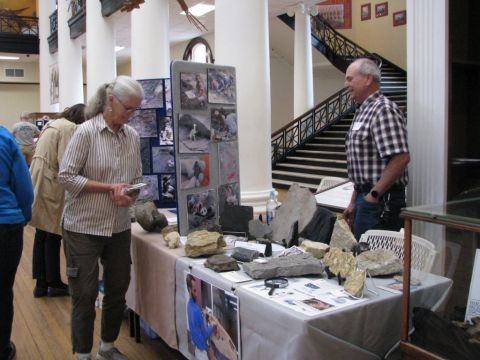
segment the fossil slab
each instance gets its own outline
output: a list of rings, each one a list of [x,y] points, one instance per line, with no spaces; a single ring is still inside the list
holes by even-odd
[[[355,297],[361,297],[363,294],[365,279],[365,272],[366,271],[363,270],[359,271],[355,271],[350,274],[347,278],[344,284],[344,288],[346,292],[347,292]]]
[[[390,250],[382,249],[377,249],[368,251],[362,253],[357,256],[357,262],[358,268],[367,270],[371,276],[390,275],[395,274],[402,273],[402,264],[401,260],[397,257],[395,253]]]
[[[338,248],[331,248],[325,256],[323,260],[325,264],[334,275],[340,275],[343,279],[349,276],[355,271],[355,259],[351,252],[345,252]]]
[[[357,244],[357,242],[346,221],[340,215],[335,223],[332,235],[330,242],[330,246],[350,251],[353,246]]]
[[[191,233],[187,236],[187,240],[185,246],[185,252],[187,256],[192,257],[196,257],[215,254],[221,251],[226,245],[222,235],[217,232],[211,232],[204,230],[196,231]]]
[[[222,254],[212,255],[212,256],[208,257],[204,264],[204,266],[213,270],[217,272],[235,271],[240,269],[235,259],[227,255]]]
[[[271,277],[283,276],[283,277],[307,275],[312,274],[319,275],[323,273],[324,269],[322,262],[306,252],[302,254],[271,258],[265,263],[252,262],[243,264],[243,269],[248,275],[254,279],[263,279]]]

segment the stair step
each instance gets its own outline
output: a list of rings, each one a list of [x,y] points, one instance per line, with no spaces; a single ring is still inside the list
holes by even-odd
[[[299,185],[301,187],[316,191],[318,184],[313,184],[293,181],[278,179],[272,179],[272,184],[274,187],[289,188],[290,188],[294,183]]]
[[[328,162],[346,164],[346,160],[330,159],[325,159],[311,158],[305,157],[291,156],[287,156],[286,159],[297,160],[304,161],[302,160],[321,162],[319,161],[324,161]]]
[[[278,175],[291,176],[291,177],[295,176],[301,178],[315,179],[319,181],[324,177],[324,176],[316,174],[302,173],[295,172],[291,171],[275,170],[272,170],[272,174]]]
[[[289,163],[285,163],[281,162],[283,163],[277,163],[276,167],[283,167],[295,169],[300,169],[306,171],[326,171],[339,173],[343,173],[347,174],[347,170],[345,169],[333,168],[335,167],[318,166],[306,165]]]
[[[332,155],[345,156],[346,158],[346,152],[344,151],[326,151],[312,150],[300,149],[295,151],[298,153],[303,153],[311,155]]]
[[[309,157],[293,156],[289,156],[285,159],[285,163],[292,164],[301,165],[322,166],[326,167],[345,168],[346,166],[346,160],[341,159],[323,158]],[[278,164],[280,165],[284,163]]]
[[[345,134],[344,132],[343,137],[331,137],[319,136],[315,136],[314,139],[317,143],[317,141],[321,142],[328,141],[330,142],[335,141],[344,141],[345,139]],[[327,145],[326,143],[325,145]]]

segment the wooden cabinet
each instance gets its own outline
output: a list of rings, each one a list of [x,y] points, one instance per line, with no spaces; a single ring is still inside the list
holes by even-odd
[[[480,247],[480,197],[454,201],[435,206],[422,206],[406,208],[401,215],[404,220],[404,278],[402,304],[401,335],[401,342],[400,346],[403,359],[440,359],[444,358],[413,344],[409,335],[409,317],[412,312],[410,306],[411,250],[412,222],[416,221],[437,224],[445,227],[445,245],[449,236],[454,237],[457,242],[457,246],[462,249],[465,257],[471,259],[470,263],[464,260],[457,261],[455,267],[463,269],[460,276],[452,276],[455,272],[450,271],[450,276],[445,266],[441,266],[437,268],[454,279],[454,284],[459,290],[452,289],[452,293],[442,315],[447,318],[452,319],[452,309],[457,311],[460,305],[467,306],[468,293],[473,266],[474,250]],[[445,265],[446,256],[441,256],[438,260]],[[447,252],[437,248],[444,255]],[[455,291],[460,294],[456,296]]]

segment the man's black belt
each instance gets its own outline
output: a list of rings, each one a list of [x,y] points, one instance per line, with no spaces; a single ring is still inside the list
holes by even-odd
[[[371,184],[355,184],[354,186],[354,190],[358,193],[369,193],[373,187],[373,185]],[[397,191],[404,191],[405,189],[405,185],[395,184],[388,189],[387,194],[388,192]]]

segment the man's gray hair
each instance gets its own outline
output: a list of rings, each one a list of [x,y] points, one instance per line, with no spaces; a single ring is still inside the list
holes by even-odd
[[[20,114],[20,118],[27,118],[29,117],[29,113],[27,112],[21,112]]]
[[[358,71],[361,74],[366,76],[367,75],[372,75],[373,78],[376,83],[380,84],[381,82],[381,72],[379,68],[375,62],[370,59],[364,58],[356,60],[359,62]]]
[[[143,99],[144,95],[144,90],[138,81],[128,76],[118,76],[115,80],[110,83],[104,84],[99,87],[96,93],[89,101],[85,113],[86,119],[89,119],[104,111],[108,96],[112,95],[118,98],[122,102],[128,101],[128,99],[133,97],[136,98]]]

